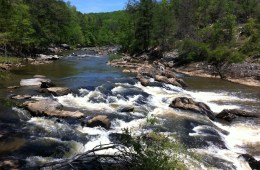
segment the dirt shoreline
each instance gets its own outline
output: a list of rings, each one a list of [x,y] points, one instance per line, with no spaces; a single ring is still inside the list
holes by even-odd
[[[179,73],[185,74],[191,76],[201,77],[208,78],[214,78],[221,79],[220,76],[215,76],[211,74],[207,73],[206,72],[202,70],[198,70],[188,71],[184,69],[176,68],[175,70]],[[237,79],[227,78],[222,80],[226,80],[234,83],[250,86],[256,87],[260,87],[260,82],[252,78],[241,78]]]
[[[259,78],[260,74],[260,68],[259,64],[245,63],[241,64],[233,64],[229,65],[221,71],[224,76],[223,80],[226,80],[231,82],[249,86],[258,87],[260,87],[260,82]],[[176,71],[190,76],[204,77],[213,78],[217,78],[221,79],[221,78],[220,74],[216,71],[212,65],[208,65],[207,63],[199,62],[198,63],[194,63],[179,67],[175,68]]]

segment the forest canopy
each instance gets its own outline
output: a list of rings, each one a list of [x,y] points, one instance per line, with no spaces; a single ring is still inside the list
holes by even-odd
[[[61,0],[0,0],[0,53],[3,53],[4,46],[9,49],[14,48],[20,51],[31,51],[35,49],[66,43],[72,45],[80,44],[86,46],[121,45],[123,51],[133,54],[142,52],[158,46],[163,51],[174,49],[179,49],[181,53],[181,57],[184,62],[204,60],[215,62],[226,60],[227,55],[230,62],[236,62],[241,61],[248,57],[259,57],[260,46],[259,19],[260,8],[258,0],[163,0],[159,1],[153,0],[128,0],[125,10],[108,13],[99,13],[83,14],[77,10],[74,6]]]

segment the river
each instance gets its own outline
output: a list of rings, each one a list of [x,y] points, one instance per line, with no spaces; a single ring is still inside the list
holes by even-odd
[[[122,73],[120,69],[111,67],[106,64],[108,60],[108,56],[95,56],[85,55],[81,52],[80,56],[66,56],[61,59],[50,64],[40,65],[29,65],[10,72],[10,78],[0,83],[0,157],[11,156],[24,159],[31,164],[67,157],[89,150],[98,145],[112,142],[110,135],[114,133],[122,133],[123,128],[129,128],[136,134],[150,132],[155,129],[143,126],[147,123],[147,117],[155,117],[158,121],[156,126],[157,131],[168,134],[174,134],[185,147],[201,155],[202,159],[193,169],[236,169],[240,170],[250,169],[247,163],[237,157],[243,153],[248,153],[260,160],[260,124],[259,119],[243,118],[237,119],[230,124],[210,120],[206,116],[170,108],[169,105],[174,98],[186,96],[205,103],[216,113],[226,109],[240,109],[257,112],[260,110],[260,88],[245,86],[218,79],[191,77],[178,74],[189,86],[184,89],[167,84],[157,83],[153,86],[144,87],[135,79],[134,75]],[[35,75],[44,75],[51,79],[56,85],[69,87],[73,92],[65,96],[53,98],[70,110],[79,110],[88,115],[106,114],[111,119],[112,125],[111,129],[81,127],[79,123],[72,121],[57,121],[58,118],[31,117],[29,113],[16,105],[20,102],[8,99],[13,94],[32,94],[36,100],[50,97],[37,92],[37,87],[21,87],[17,89],[7,89],[8,86],[19,85],[20,79],[31,78]],[[116,111],[119,106],[133,106],[136,110],[132,113],[121,113]]]

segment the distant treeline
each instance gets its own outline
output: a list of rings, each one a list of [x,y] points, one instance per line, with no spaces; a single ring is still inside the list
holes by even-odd
[[[153,0],[129,0],[127,10],[130,25],[126,28],[128,35],[123,44],[126,50],[135,53],[138,51],[146,51],[153,47],[161,47],[162,51],[174,49],[179,49],[180,55],[180,63],[185,63],[193,61],[207,61],[215,63],[224,62],[236,62],[243,61],[246,57],[256,58],[260,58],[260,5],[258,0],[163,0],[159,1]]]
[[[71,45],[75,45],[79,44],[89,46],[114,44],[118,44],[119,42],[120,33],[118,32],[120,23],[119,21],[123,19],[126,12],[120,11],[112,13],[96,14],[83,14],[77,11],[75,7],[61,0],[0,0],[0,51],[2,54],[6,46],[9,49],[14,49],[23,51],[43,48],[52,44],[55,45],[66,43]]]
[[[180,52],[182,62],[206,60],[215,62],[224,61],[234,62],[241,61],[248,57],[253,57],[258,58],[260,49],[260,26],[259,22],[260,18],[260,5],[258,0],[163,0],[159,1],[153,0],[128,0],[126,10],[109,13],[83,14],[77,11],[75,7],[61,0],[0,0],[0,49],[6,46],[18,49],[29,49],[45,47],[51,44],[55,45],[65,43],[73,45],[81,44],[87,46],[113,45],[114,44],[121,45],[123,50],[133,54],[147,51],[154,47],[160,47],[161,51],[165,51],[178,48]]]

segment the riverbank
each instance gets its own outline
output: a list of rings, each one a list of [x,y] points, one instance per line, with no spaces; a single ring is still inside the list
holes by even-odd
[[[224,76],[223,80],[226,80],[231,82],[240,84],[250,86],[260,87],[260,76],[259,78],[260,72],[260,64],[244,63],[242,64],[235,64],[227,65],[225,69],[223,69],[222,73]],[[204,77],[213,78],[218,78],[220,79],[221,77],[214,67],[214,66],[201,62],[195,62],[197,63],[188,64],[184,66],[178,67],[175,68],[176,71],[190,76]]]
[[[134,59],[129,56],[125,55],[120,59],[111,61],[109,64],[113,66],[120,67],[124,68],[123,72],[129,73],[133,73],[137,74],[137,70],[141,67],[147,63],[153,63],[153,65],[159,65],[163,66],[168,70],[175,72],[181,73],[192,76],[211,78],[217,78],[240,84],[249,86],[260,87],[260,63],[259,59],[254,61],[249,61],[242,63],[224,64],[219,68],[213,65],[206,62],[196,62],[180,66],[179,66],[174,62],[177,57],[178,59],[178,52],[172,52],[164,55],[165,57],[152,61],[142,59],[138,60],[139,59]],[[150,57],[145,57],[148,58]]]

